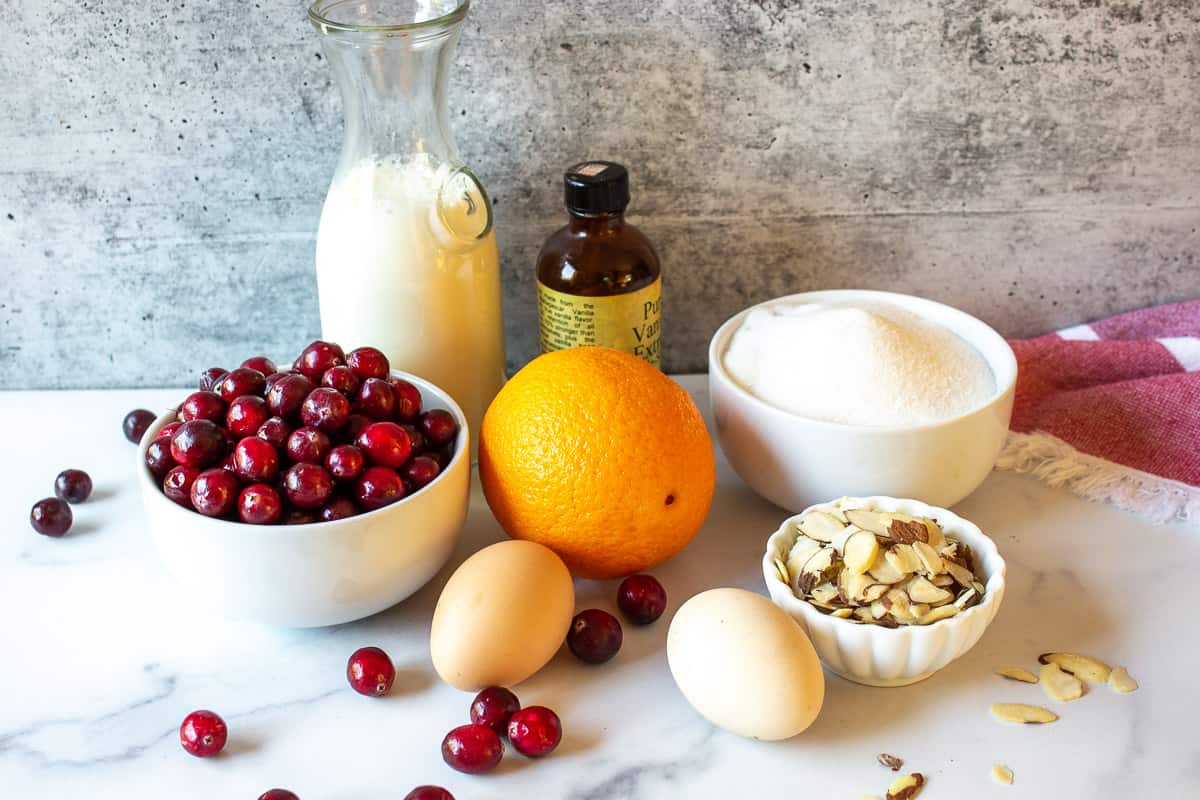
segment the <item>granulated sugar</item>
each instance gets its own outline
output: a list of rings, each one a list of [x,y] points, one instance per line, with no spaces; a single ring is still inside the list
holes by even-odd
[[[991,369],[977,350],[953,332],[900,308],[884,305],[836,306],[816,304],[782,304],[752,311],[735,334],[722,360],[728,372],[741,387],[773,407],[807,418],[863,426],[902,426],[928,423],[955,417],[985,403],[996,390]]]

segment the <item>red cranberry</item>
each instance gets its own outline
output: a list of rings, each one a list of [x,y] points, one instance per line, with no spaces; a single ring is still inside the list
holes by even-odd
[[[504,750],[503,744],[496,732],[486,725],[468,724],[453,729],[445,737],[442,744],[442,753],[445,763],[454,769],[466,773],[475,774],[487,772],[495,768],[501,760]]]
[[[395,418],[402,422],[409,422],[417,418],[421,410],[421,395],[419,389],[406,380],[398,378],[389,378],[388,382],[392,388],[395,395]]]
[[[361,379],[346,365],[331,368],[325,371],[321,377],[321,386],[334,389],[348,397],[353,397],[357,392]]]
[[[347,426],[340,433],[341,437],[346,441],[353,443],[367,426],[371,424],[374,420],[362,414],[353,413],[349,416]]]
[[[364,647],[355,651],[349,658],[346,672],[348,681],[353,689],[360,694],[370,696],[381,696],[390,692],[395,676],[395,668],[387,654],[379,647]]]
[[[453,416],[447,411],[442,409],[433,409],[421,415],[419,419],[419,426],[429,447],[440,447],[451,443],[457,434],[458,428]]]
[[[199,391],[215,391],[215,388],[228,373],[228,371],[220,367],[211,367],[203,372],[200,377],[198,387]]]
[[[439,468],[444,470],[451,460],[453,455],[453,446],[448,446],[443,448],[427,450],[424,454],[434,460],[439,466]]]
[[[174,466],[166,475],[162,483],[163,492],[170,500],[188,509],[192,509],[190,494],[192,485],[200,471],[192,467],[180,466]]]
[[[233,468],[237,475],[247,482],[272,482],[278,477],[280,467],[278,451],[271,444],[254,436],[246,436],[233,449]]]
[[[124,417],[122,425],[123,432],[127,440],[135,444],[139,443],[146,431],[156,418],[153,412],[145,409],[135,409]]]
[[[315,383],[319,381],[324,372],[333,367],[345,364],[345,358],[344,353],[338,345],[318,340],[313,342],[304,349],[294,365],[298,370]]]
[[[418,456],[409,460],[400,470],[401,475],[404,480],[409,491],[417,491],[431,482],[440,472],[440,468],[437,462],[428,456]]]
[[[59,473],[55,481],[55,495],[65,501],[72,504],[83,503],[90,495],[93,488],[92,480],[86,472],[76,469],[68,469]]]
[[[264,483],[255,483],[243,488],[238,496],[237,505],[239,519],[243,522],[251,524],[277,524],[283,516],[283,503],[278,491],[273,487]]]
[[[385,467],[372,466],[366,469],[355,485],[355,496],[360,506],[367,510],[373,510],[387,505],[403,498],[406,492],[401,478],[395,470]]]
[[[321,466],[311,463],[298,463],[289,468],[284,475],[284,488],[288,501],[298,508],[305,510],[318,509],[326,503],[332,494],[333,480],[329,473]]]
[[[499,734],[503,735],[507,727],[509,718],[520,709],[519,701],[516,695],[505,687],[493,686],[484,689],[475,696],[470,709],[470,718],[472,723],[489,727]]]
[[[223,430],[210,420],[195,419],[184,423],[171,440],[170,451],[175,463],[202,469],[218,462],[226,455],[227,441]]]
[[[145,459],[148,468],[153,476],[161,481],[176,463],[171,453],[171,441],[165,438],[158,438],[148,446]]]
[[[333,388],[322,387],[313,390],[303,402],[301,410],[301,420],[305,425],[317,428],[331,434],[340,431],[347,424],[351,406],[345,395]]]
[[[386,356],[376,348],[368,347],[360,347],[346,355],[346,365],[361,379],[373,378],[386,379],[389,373],[390,365]]]
[[[357,408],[361,413],[374,420],[389,420],[393,417],[395,410],[395,395],[391,386],[384,380],[373,378],[365,379],[357,393]]]
[[[201,514],[214,517],[222,517],[231,514],[236,508],[241,485],[238,479],[231,471],[221,468],[212,468],[201,472],[192,483],[190,493],[192,507]]]
[[[356,441],[357,446],[363,451],[368,461],[373,464],[398,468],[406,462],[411,454],[412,445],[406,431],[394,422],[375,422],[365,428]]]
[[[236,398],[247,395],[254,396],[262,396],[265,392],[265,375],[257,370],[243,367],[239,367],[231,371],[218,385],[217,392],[226,403],[230,403]]]
[[[180,739],[183,749],[193,756],[206,757],[215,755],[221,751],[227,740],[227,727],[222,718],[213,712],[205,710],[192,711],[185,717],[180,728]]]
[[[259,429],[270,417],[265,400],[261,397],[250,395],[244,395],[234,399],[231,403],[226,414],[226,426],[233,435],[240,438],[254,435]]]
[[[277,368],[274,362],[270,359],[264,356],[255,356],[242,361],[241,367],[255,370],[265,376],[270,375],[276,372]]]
[[[269,790],[261,795],[257,800],[300,800],[298,796],[289,790],[279,788],[275,788]]]
[[[617,596],[618,607],[627,619],[638,625],[647,625],[658,619],[663,613],[666,607],[667,597],[662,585],[653,575],[637,574],[625,578],[618,587]]]
[[[593,664],[602,663],[612,658],[620,649],[623,639],[621,625],[614,616],[600,609],[587,609],[575,616],[567,635],[567,643],[570,650],[582,661]]]
[[[356,503],[348,497],[340,496],[334,496],[321,510],[319,516],[321,521],[333,521],[357,515],[360,511]]]
[[[298,509],[291,509],[284,514],[283,525],[294,525],[314,523],[318,521],[318,516],[314,512]]]
[[[325,457],[325,465],[327,469],[334,478],[341,481],[354,481],[361,475],[365,465],[362,451],[354,445],[339,445],[332,448]]]
[[[266,396],[268,408],[272,415],[281,417],[293,423],[299,420],[301,408],[305,399],[314,387],[311,381],[303,375],[285,375],[273,383]]]
[[[288,375],[297,374],[290,371],[281,372],[277,371],[266,375],[265,382],[265,389],[264,396],[268,393],[276,381]]]
[[[405,796],[404,800],[455,800],[454,796],[447,790],[439,786],[427,785],[417,786]]]
[[[400,425],[409,435],[412,445],[412,450],[414,454],[423,452],[426,448],[427,444],[422,433],[416,425],[409,423]]]
[[[275,446],[277,450],[286,451],[286,445],[293,428],[286,421],[279,417],[271,417],[261,424],[255,434],[259,438]]]
[[[184,401],[179,410],[179,420],[183,422],[200,419],[220,423],[224,422],[227,409],[227,405],[218,394],[211,392],[198,392],[191,393]]]
[[[221,461],[217,466],[230,472],[236,475],[237,473],[234,457],[232,452],[229,452]]]
[[[528,757],[542,757],[553,751],[561,741],[562,731],[560,719],[554,711],[543,706],[532,706],[521,709],[513,714],[508,723],[507,730],[510,742],[517,751]]]
[[[73,521],[73,514],[68,504],[60,498],[46,498],[39,501],[32,506],[30,514],[30,522],[35,531],[46,536],[61,537],[69,530]]]
[[[328,436],[321,431],[311,427],[301,427],[292,432],[287,439],[286,450],[288,456],[293,462],[320,464],[331,447],[331,442]]]
[[[183,423],[177,420],[168,423],[158,430],[155,436],[156,439],[165,437],[169,439],[174,436]]]

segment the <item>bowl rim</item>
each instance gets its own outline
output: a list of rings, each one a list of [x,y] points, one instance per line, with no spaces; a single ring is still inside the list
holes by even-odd
[[[465,458],[469,458],[469,427],[464,412],[454,399],[442,388],[416,375],[390,368],[389,377],[400,378],[413,384],[422,392],[424,405],[424,393],[428,392],[442,402],[455,418],[459,426],[454,452],[448,465],[425,487],[385,506],[342,519],[287,525],[278,523],[270,525],[256,525],[238,520],[207,516],[178,505],[163,494],[161,485],[155,481],[145,463],[146,451],[161,428],[175,420],[176,411],[169,409],[158,416],[143,436],[138,446],[135,466],[144,497],[153,497],[173,510],[212,524],[235,527],[240,530],[252,529],[277,532],[284,529],[295,532],[329,531],[344,523],[361,523],[369,517],[393,510],[419,498],[430,496],[424,491],[435,486]]]
[[[822,625],[843,623],[859,630],[871,631],[868,635],[876,635],[898,637],[903,634],[925,636],[944,623],[965,625],[973,621],[973,617],[993,618],[1005,590],[1007,565],[994,541],[975,524],[947,509],[930,505],[914,499],[876,495],[865,497],[843,497],[812,505],[785,519],[769,537],[762,563],[764,580],[772,601],[789,613],[801,613],[806,625],[815,622]],[[892,628],[879,625],[856,623],[820,612],[810,603],[796,596],[791,587],[780,579],[773,560],[780,556],[780,544],[800,517],[814,510],[824,510],[846,500],[869,508],[935,518],[944,531],[961,537],[963,531],[984,545],[966,542],[976,552],[987,552],[989,560],[994,560],[995,566],[986,576],[984,595],[980,603],[953,617],[936,621],[928,625],[902,625]],[[772,585],[782,587],[782,601],[772,589]]]
[[[988,324],[966,312],[943,303],[914,295],[878,290],[832,289],[796,293],[773,298],[744,308],[723,322],[710,339],[708,351],[709,378],[717,377],[744,402],[749,402],[755,409],[771,416],[833,431],[869,433],[899,433],[920,432],[951,425],[973,416],[985,413],[1014,391],[1018,374],[1016,356],[1006,339]],[[908,311],[965,339],[959,331],[919,313],[913,306],[937,309],[943,314],[955,317],[966,326],[976,328],[985,337],[1000,345],[998,358],[993,358],[971,342],[967,342],[987,363],[997,384],[993,393],[983,402],[953,417],[910,425],[860,425],[809,418],[780,409],[755,396],[739,384],[726,370],[723,359],[730,338],[746,317],[755,310],[785,303],[811,303],[823,300],[851,301],[856,299],[867,300]],[[999,378],[1002,372],[1010,377],[1002,383]]]

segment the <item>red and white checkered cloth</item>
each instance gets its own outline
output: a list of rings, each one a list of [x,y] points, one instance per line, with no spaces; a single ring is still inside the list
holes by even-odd
[[[1020,367],[1011,429],[1018,434],[1047,433],[1085,454],[1188,486],[1200,488],[1200,300],[1141,309],[1032,339],[1011,341]]]

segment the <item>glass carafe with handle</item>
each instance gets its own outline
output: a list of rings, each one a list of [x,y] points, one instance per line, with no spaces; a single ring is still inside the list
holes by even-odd
[[[505,365],[498,258],[491,205],[482,184],[459,158],[450,125],[446,93],[457,41],[469,4],[464,0],[316,0],[309,8],[309,19],[321,35],[323,49],[341,92],[345,121],[343,148],[322,211],[317,238],[316,267],[323,338],[349,348],[371,345],[382,350],[395,368],[418,374],[447,390],[463,408],[469,422],[473,450],[483,412],[503,382]]]

